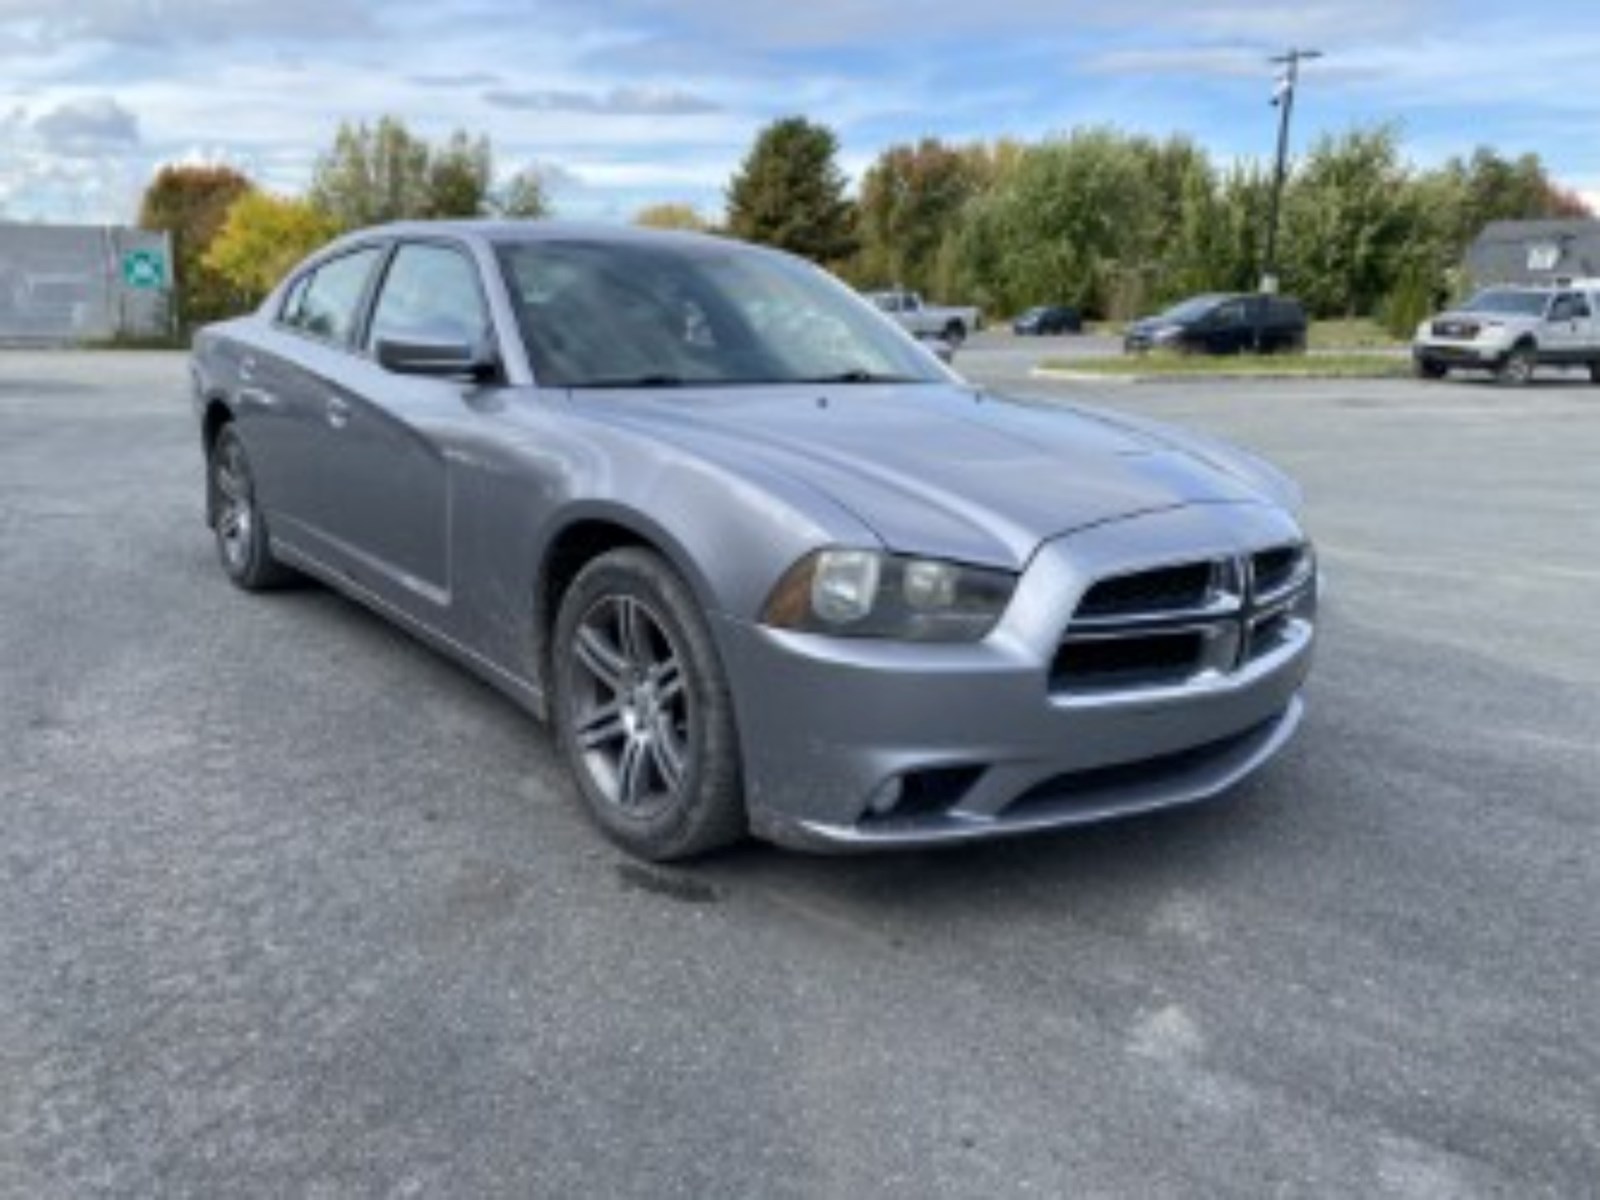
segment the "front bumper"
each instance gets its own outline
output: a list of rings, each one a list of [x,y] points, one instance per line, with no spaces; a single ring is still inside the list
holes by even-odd
[[[1418,339],[1413,345],[1413,357],[1415,361],[1440,363],[1455,366],[1492,369],[1502,362],[1509,351],[1509,344],[1501,341],[1472,341],[1435,338]]]
[[[1132,570],[1202,557],[1243,554],[1303,536],[1282,511],[1261,505],[1207,505],[1176,509],[1100,526],[1044,544],[1026,570],[1004,620],[983,643],[951,646],[832,638],[781,631],[723,616],[717,620],[718,639],[730,671],[741,728],[746,794],[754,833],[802,848],[851,849],[929,846],[1087,823],[1197,801],[1219,794],[1259,768],[1287,742],[1301,719],[1300,689],[1312,658],[1312,623],[1301,621],[1273,651],[1236,669],[1174,684],[1086,694],[1065,693],[1051,684],[1051,666],[1080,599],[1095,581]],[[913,786],[940,794],[936,804],[905,805]]]

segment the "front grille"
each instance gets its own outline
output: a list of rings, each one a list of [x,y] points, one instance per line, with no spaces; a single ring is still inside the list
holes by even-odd
[[[1479,334],[1479,327],[1475,322],[1454,320],[1444,320],[1432,322],[1432,332],[1434,336],[1441,337],[1471,340]]]
[[[1093,585],[1079,605],[1078,618],[1164,612],[1202,607],[1214,580],[1216,566],[1208,561],[1167,567],[1108,579]]]
[[[1292,642],[1310,620],[1315,597],[1314,564],[1309,547],[1299,542],[1261,548],[1247,555],[1164,564],[1099,580],[1087,588],[1052,662],[1049,685],[1053,694],[1092,695],[1185,685],[1207,674],[1227,674]]]
[[[1205,648],[1205,635],[1197,630],[1149,632],[1138,636],[1110,636],[1090,638],[1069,638],[1060,646],[1053,668],[1054,677],[1080,689],[1135,686],[1186,678],[1200,669]]]
[[[1308,550],[1302,545],[1272,548],[1252,555],[1253,591],[1256,597],[1270,596],[1295,583],[1298,577],[1308,569]]]

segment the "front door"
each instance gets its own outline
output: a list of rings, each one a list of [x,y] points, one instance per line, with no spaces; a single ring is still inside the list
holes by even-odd
[[[1541,337],[1541,343],[1547,357],[1556,362],[1581,361],[1586,357],[1585,351],[1589,343],[1593,315],[1587,296],[1578,292],[1564,292],[1558,294],[1551,302]]]
[[[450,447],[460,441],[462,427],[478,420],[467,400],[480,385],[470,380],[395,374],[379,365],[375,351],[380,339],[445,341],[478,345],[489,336],[489,318],[476,264],[462,249],[439,242],[411,242],[397,247],[379,285],[361,354],[354,356],[338,381],[344,404],[329,473],[330,509],[346,570],[359,582],[431,623],[452,599]]]

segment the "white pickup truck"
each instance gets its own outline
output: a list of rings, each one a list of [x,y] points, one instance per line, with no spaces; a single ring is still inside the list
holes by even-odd
[[[901,290],[889,290],[867,293],[867,298],[879,308],[891,316],[916,337],[941,339],[953,346],[959,346],[967,336],[981,327],[981,311],[975,307],[950,307],[926,305],[918,293]]]
[[[1526,384],[1540,365],[1587,367],[1594,382],[1600,384],[1600,280],[1578,280],[1562,286],[1498,286],[1486,288],[1464,304],[1422,322],[1413,340],[1413,357],[1418,376],[1438,380],[1457,367],[1491,370],[1504,382]]]

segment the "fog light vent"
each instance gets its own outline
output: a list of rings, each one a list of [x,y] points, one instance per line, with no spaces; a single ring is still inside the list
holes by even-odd
[[[906,818],[946,813],[960,803],[984,772],[983,766],[961,766],[914,771],[898,777],[898,801],[890,808],[879,808],[878,804],[885,791],[885,784],[872,794],[870,819],[877,817]]]

